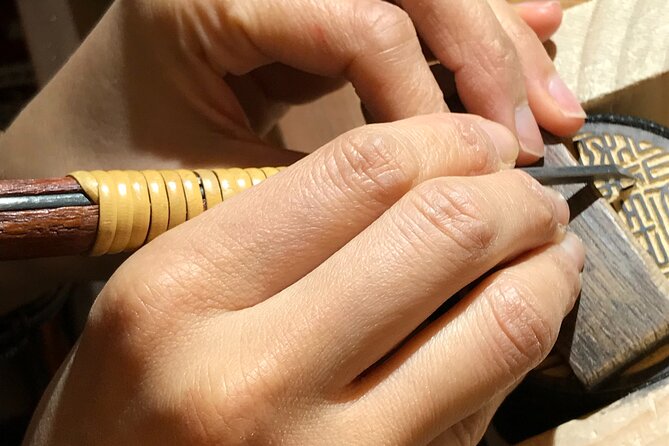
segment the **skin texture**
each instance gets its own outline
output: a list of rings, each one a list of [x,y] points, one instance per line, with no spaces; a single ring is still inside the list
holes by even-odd
[[[561,322],[578,294],[583,252],[579,240],[563,233],[569,214],[565,200],[520,172],[505,170],[499,154],[517,146],[511,133],[500,125],[469,116],[441,114],[363,128],[342,136],[278,175],[153,241],[123,264],[97,299],[82,338],[36,417],[26,444],[394,444],[427,444],[440,437],[476,438],[499,398],[550,351]],[[497,270],[468,294],[453,310],[416,333],[416,328],[450,296],[492,268]]]
[[[318,1],[118,0],[66,66],[16,120],[2,140],[4,176],[44,176],[77,168],[287,164],[301,157],[272,146],[262,138],[287,104],[307,101],[350,80],[377,123],[340,136],[272,178],[154,240],[123,263],[97,299],[82,337],[42,400],[24,444],[475,444],[503,397],[550,351],[562,320],[578,294],[584,255],[580,241],[564,232],[569,215],[565,200],[510,166],[539,156],[528,151],[536,128],[533,112],[544,126],[566,134],[579,128],[581,119],[564,115],[541,89],[553,78],[549,60],[520,57],[515,49],[540,52],[539,36],[550,34],[557,13],[523,13],[528,28],[505,2],[455,1],[448,12],[437,1],[405,1],[399,6],[375,0]],[[449,114],[418,39],[454,74],[456,88],[475,115]],[[423,322],[444,302],[485,275],[451,311],[424,327]],[[527,101],[524,128],[517,132],[518,110]],[[485,22],[485,36],[472,37],[470,29]],[[31,153],[39,153],[43,163],[26,163]]]
[[[21,113],[0,140],[0,178],[33,178],[57,176],[79,169],[147,169],[185,167],[287,165],[303,156],[277,148],[263,137],[281,115],[287,104],[306,102],[338,87],[348,78],[354,82],[368,109],[375,111],[374,122],[446,110],[419,51],[414,27],[418,29],[424,53],[438,53],[451,58],[447,43],[431,36],[443,36],[442,23],[451,38],[463,40],[453,22],[465,31],[480,28],[480,18],[470,10],[475,6],[481,10],[497,34],[474,38],[469,44],[475,57],[460,57],[460,73],[471,73],[469,84],[456,86],[481,114],[514,130],[517,98],[507,93],[529,91],[529,102],[541,125],[563,135],[579,129],[583,120],[561,116],[545,89],[553,69],[538,41],[548,38],[560,24],[562,13],[556,2],[531,1],[514,7],[528,24],[511,33],[494,24],[493,9],[478,2],[458,2],[460,9],[445,10],[440,2],[405,2],[413,28],[401,8],[378,1],[308,1],[309,8],[297,0],[237,2],[229,15],[226,1],[215,0],[117,1],[60,72]],[[123,259],[42,260],[0,264],[0,314],[50,291],[56,281],[106,279]],[[433,67],[441,86],[449,93],[456,85],[451,72]],[[498,62],[485,64],[505,84],[496,85],[497,77],[475,70],[482,58]],[[518,163],[535,161],[536,156],[524,151],[522,141]],[[520,54],[535,54],[519,67],[515,47]],[[538,137],[531,118],[526,126],[533,142]],[[494,6],[508,18],[513,10],[506,4]],[[485,54],[502,49],[509,51],[508,59]],[[487,45],[498,40],[501,46]]]

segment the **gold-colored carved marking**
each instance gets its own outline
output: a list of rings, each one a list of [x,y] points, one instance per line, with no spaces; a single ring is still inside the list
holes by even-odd
[[[668,279],[669,276],[669,142],[650,135],[646,141],[647,132],[639,131],[639,137],[631,136],[637,133],[637,129],[621,130],[613,125],[608,125],[609,131],[597,130],[590,132],[586,126],[585,132],[577,136],[581,162],[587,165],[614,163],[626,169],[638,179],[632,190],[623,190],[620,180],[600,181],[595,183],[602,195],[612,204],[639,242],[650,254]]]

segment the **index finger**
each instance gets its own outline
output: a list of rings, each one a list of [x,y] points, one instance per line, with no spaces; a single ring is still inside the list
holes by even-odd
[[[309,0],[270,2],[257,0],[237,1],[196,1],[186,2],[173,0],[169,2],[153,2],[152,7],[157,9],[156,15],[168,18],[173,25],[183,28],[185,22],[193,30],[179,35],[192,36],[178,44],[201,56],[221,76],[227,74],[242,75],[264,65],[278,62],[314,74],[336,77],[342,76],[351,81],[361,99],[378,120],[395,120],[416,115],[447,111],[443,96],[422,53],[415,29],[408,15],[396,6],[376,0],[355,0],[335,1]]]
[[[510,131],[498,124],[470,115],[443,114],[416,117],[398,122],[363,127],[343,135],[279,174],[223,203],[200,216],[162,235],[135,254],[125,265],[125,279],[147,284],[147,288],[162,290],[171,282],[171,289],[198,289],[200,298],[194,298],[191,292],[183,293],[182,308],[188,311],[195,305],[199,311],[217,309],[231,311],[252,307],[284,289],[310,272],[372,223],[413,187],[432,178],[449,175],[463,176],[490,173],[509,165],[518,154],[517,142]],[[142,264],[151,265],[151,274],[138,266]]]
[[[528,103],[520,62],[513,43],[499,22],[487,0],[452,0],[447,2],[438,0],[402,0],[399,4],[408,12],[431,50],[443,65],[454,73],[457,89],[467,110],[500,123],[515,131],[521,143],[520,163],[532,162],[544,155],[544,147],[539,128]]]

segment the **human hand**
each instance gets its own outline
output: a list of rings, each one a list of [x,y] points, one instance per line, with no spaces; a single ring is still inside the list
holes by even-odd
[[[73,57],[18,118],[0,140],[0,178],[60,176],[69,171],[83,169],[123,169],[290,164],[301,156],[268,144],[260,135],[273,125],[285,104],[303,102],[335,88],[346,78],[353,82],[365,103],[381,121],[446,110],[442,96],[422,54],[413,25],[398,7],[376,0],[340,0],[336,2],[315,0],[229,2],[221,0],[178,1],[118,0]],[[525,72],[532,108],[541,109],[542,124],[558,133],[576,130],[581,121],[561,118],[539,87],[555,71],[531,31],[501,4],[493,5],[501,22],[507,27],[524,65],[521,71],[510,39],[483,2],[455,2],[451,13],[438,2],[418,3],[406,0],[404,4],[433,51],[465,81],[460,88],[474,110],[514,128],[514,101],[524,102],[524,86],[519,74]],[[54,281],[104,279],[117,260],[86,259],[87,267],[76,266],[70,261],[44,259],[3,265],[0,269],[0,292],[7,297],[0,305],[2,313],[52,288]],[[559,7],[532,2],[516,8],[542,39],[554,32],[560,19]],[[450,61],[460,53],[450,51],[452,39],[462,39],[470,47],[459,71]],[[541,150],[535,126],[530,121],[535,150]],[[472,30],[481,29],[481,21],[493,24],[485,28],[485,35],[471,35]],[[447,34],[427,19],[433,16],[443,23]],[[503,74],[489,76],[476,67]],[[480,80],[481,89],[469,81]],[[531,160],[526,153],[519,160]]]
[[[575,132],[582,126],[585,113],[576,99],[562,81],[541,42],[546,41],[558,28],[562,18],[562,12],[559,1],[526,1],[511,5],[504,0],[460,0],[447,2],[442,0],[396,0],[409,14],[427,47],[443,67],[433,67],[439,80],[444,76],[444,67],[452,72],[446,77],[453,78],[441,83],[450,89],[454,84],[467,111],[495,120],[516,131],[521,143],[520,164],[531,162],[543,155],[543,145],[536,123],[558,135],[566,136]]]
[[[471,111],[502,123],[511,129],[520,128],[521,162],[530,161],[544,151],[532,113],[523,105],[528,102],[541,125],[557,134],[573,133],[583,121],[559,84],[553,66],[533,31],[517,17],[522,16],[543,39],[558,26],[562,12],[556,2],[530,2],[519,7],[519,16],[505,2],[497,0],[420,1],[408,0],[401,2],[413,21],[400,8],[378,0],[340,0],[244,1],[210,0],[184,1],[118,0],[67,64],[13,124],[0,142],[4,156],[0,177],[35,177],[57,175],[74,169],[174,167],[178,166],[278,164],[289,163],[299,158],[268,144],[258,136],[269,130],[287,104],[305,102],[337,87],[346,79],[352,81],[365,104],[379,122],[446,110],[441,93],[421,52],[414,25],[431,50],[446,67],[454,71],[462,99]],[[550,91],[561,93],[556,103]]]
[[[570,212],[564,199],[517,170],[505,170],[517,157],[518,143],[506,127],[469,115],[440,114],[363,127],[339,138],[275,176],[154,240],[121,266],[96,301],[81,340],[42,403],[25,445],[204,444],[407,444],[476,444],[498,404],[519,379],[546,355],[578,293],[584,251],[578,239],[563,232]],[[447,299],[491,270],[490,274],[447,313],[426,326],[419,327]]]

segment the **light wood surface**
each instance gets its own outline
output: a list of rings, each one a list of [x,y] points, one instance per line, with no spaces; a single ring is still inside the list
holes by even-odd
[[[519,446],[663,446],[669,444],[669,378],[648,388],[637,392],[583,419],[570,421],[553,430],[544,433],[523,442]]]
[[[562,26],[553,39],[557,47],[556,66],[565,81],[576,94],[589,112],[608,112],[635,115],[669,126],[669,2],[665,0],[594,0],[565,11]]]

